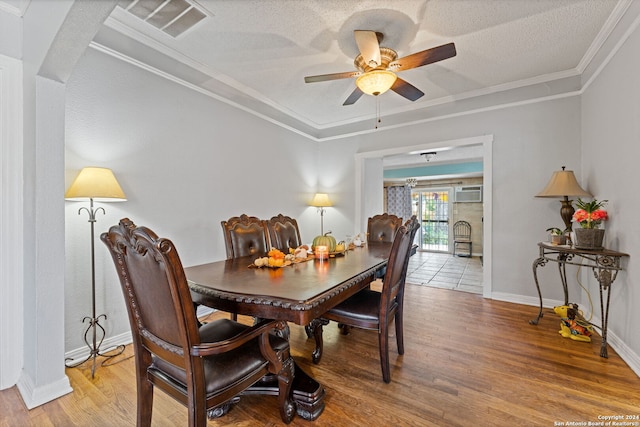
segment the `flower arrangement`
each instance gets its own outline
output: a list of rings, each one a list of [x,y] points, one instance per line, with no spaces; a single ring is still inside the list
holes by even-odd
[[[608,219],[607,211],[601,208],[609,201],[605,200],[599,201],[595,199],[590,202],[586,202],[579,198],[575,205],[579,208],[573,215],[573,220],[580,224],[581,228],[588,229],[598,229],[601,222]]]

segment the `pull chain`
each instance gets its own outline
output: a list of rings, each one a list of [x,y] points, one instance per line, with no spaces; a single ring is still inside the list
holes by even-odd
[[[375,129],[378,129],[378,124],[381,123],[380,110],[380,105],[379,96],[377,96],[375,97],[376,107],[376,120]]]

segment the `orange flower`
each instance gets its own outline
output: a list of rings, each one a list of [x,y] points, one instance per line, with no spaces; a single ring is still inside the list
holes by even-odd
[[[608,215],[606,211],[602,210],[597,210],[591,213],[591,220],[594,221],[599,221],[606,220],[608,219]]]
[[[599,201],[594,199],[590,202],[586,202],[579,198],[576,204],[579,208],[573,215],[573,220],[578,223],[579,223],[582,228],[589,229],[598,228],[601,222],[608,219],[608,214],[604,209],[600,209],[607,203],[607,200]]]
[[[588,221],[589,217],[589,215],[585,210],[581,209],[580,209],[576,211],[575,212],[573,216],[573,220],[580,223],[584,221]]]

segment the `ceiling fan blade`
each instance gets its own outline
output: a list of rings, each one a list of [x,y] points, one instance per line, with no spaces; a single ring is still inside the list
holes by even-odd
[[[425,94],[420,90],[411,84],[398,77],[390,89],[404,97],[414,102]]]
[[[345,72],[328,74],[312,76],[308,76],[304,78],[306,84],[307,83],[320,82],[325,81],[341,79],[347,78],[358,77],[363,73],[359,71],[352,71],[350,72]]]
[[[433,63],[456,56],[456,51],[454,43],[449,43],[444,45],[443,45],[419,52],[398,59],[390,63],[388,68],[393,71],[402,71],[422,66]]]
[[[375,31],[361,30],[355,30],[354,33],[355,39],[360,52],[366,64],[373,68],[378,67],[381,63],[380,47],[379,45],[378,36]],[[376,63],[372,65],[372,61]]]
[[[348,97],[343,104],[343,106],[350,105],[354,104],[364,93],[357,86],[354,91]]]

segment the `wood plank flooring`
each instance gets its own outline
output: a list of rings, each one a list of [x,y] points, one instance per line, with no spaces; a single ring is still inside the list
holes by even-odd
[[[602,421],[601,417],[617,415],[636,419],[621,420],[640,426],[640,380],[610,347],[608,359],[599,358],[600,338],[596,336],[591,343],[576,342],[558,335],[559,318],[549,309],[538,326],[529,325],[528,320],[536,316],[537,308],[483,299],[480,295],[407,284],[405,303],[405,355],[398,357],[393,339],[390,346],[392,383],[386,384],[381,380],[376,333],[354,329],[349,336],[340,335],[334,322],[325,327],[324,356],[319,366],[309,361],[314,342],[307,338],[302,327],[291,325],[291,348],[298,365],[326,387],[326,409],[317,421],[311,422],[296,417],[290,426],[530,426],[587,425]],[[0,426],[134,426],[136,413],[134,363],[129,357],[118,364],[98,368],[95,379],[91,379],[89,364],[67,370],[74,392],[30,411],[26,410],[15,387],[0,392]],[[246,396],[222,419],[209,421],[208,426],[265,426],[282,425],[274,396]],[[186,426],[186,409],[159,391],[154,400],[153,426]],[[132,348],[128,346],[124,355],[132,355]]]

